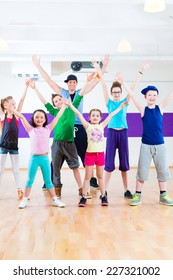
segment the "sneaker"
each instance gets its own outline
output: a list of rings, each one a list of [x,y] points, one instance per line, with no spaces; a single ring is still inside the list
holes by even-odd
[[[59,187],[55,186],[55,191],[57,198],[60,198],[61,196],[61,187]]]
[[[99,189],[99,184],[98,186],[97,179],[95,177],[91,177],[90,182],[90,186],[96,189]]]
[[[23,197],[23,191],[20,189],[17,190],[18,200],[21,200]]]
[[[101,197],[101,205],[104,206],[108,206],[108,203],[107,196],[105,195]]]
[[[130,199],[134,198],[133,197],[132,193],[128,190],[126,190],[125,194],[124,192],[124,197]]]
[[[133,197],[129,205],[132,206],[136,206],[140,204],[141,202],[141,194],[139,193],[135,193],[133,196]]]
[[[27,207],[28,201],[28,200],[26,197],[24,200],[23,198],[18,207],[19,209],[23,209]]]
[[[46,187],[45,183],[42,187],[42,190],[45,191],[47,190]]]
[[[83,195],[82,198],[81,198],[79,203],[78,206],[81,207],[85,207],[86,206],[86,202],[87,200]]]
[[[172,200],[167,196],[166,192],[161,194],[160,195],[160,199],[159,203],[165,205],[169,206],[173,206],[173,200]]]
[[[88,191],[87,194],[85,196],[86,199],[91,199],[92,197],[92,196]],[[79,196],[82,196],[83,195],[83,191],[81,187],[79,190]]]
[[[104,195],[107,197],[108,197],[108,194],[106,190]],[[100,195],[100,199],[102,199],[102,195]]]
[[[52,202],[52,205],[56,207],[64,208],[66,205],[58,199],[54,199]]]

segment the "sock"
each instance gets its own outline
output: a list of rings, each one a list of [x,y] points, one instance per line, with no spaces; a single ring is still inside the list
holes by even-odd
[[[165,193],[166,195],[166,191],[160,191],[160,195],[161,194]]]
[[[141,191],[136,191],[136,193],[141,194]]]

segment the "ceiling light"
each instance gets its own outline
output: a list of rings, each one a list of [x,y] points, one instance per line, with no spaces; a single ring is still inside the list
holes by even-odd
[[[166,6],[165,5],[165,1],[163,0],[146,0],[144,6],[144,11],[153,13],[156,12],[160,12],[164,10],[165,10]]]
[[[130,42],[126,39],[122,39],[119,43],[117,49],[118,52],[130,52],[132,49]]]
[[[3,52],[8,50],[8,44],[6,40],[4,38],[0,37],[0,52]]]

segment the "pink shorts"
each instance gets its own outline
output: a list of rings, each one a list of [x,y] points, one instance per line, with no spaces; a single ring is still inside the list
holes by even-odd
[[[95,166],[93,165],[100,166],[104,166],[105,161],[104,156],[104,152],[97,152],[99,153],[95,152],[97,153],[91,152],[93,153],[89,152],[86,152],[85,156],[84,163],[86,166]]]

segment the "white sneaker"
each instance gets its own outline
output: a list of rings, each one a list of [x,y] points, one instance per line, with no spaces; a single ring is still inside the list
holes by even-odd
[[[62,208],[66,206],[65,204],[58,199],[56,199],[52,201],[52,205],[56,207],[61,207]]]
[[[20,203],[18,208],[21,209],[26,208],[28,203],[28,199],[22,199],[22,201]]]

